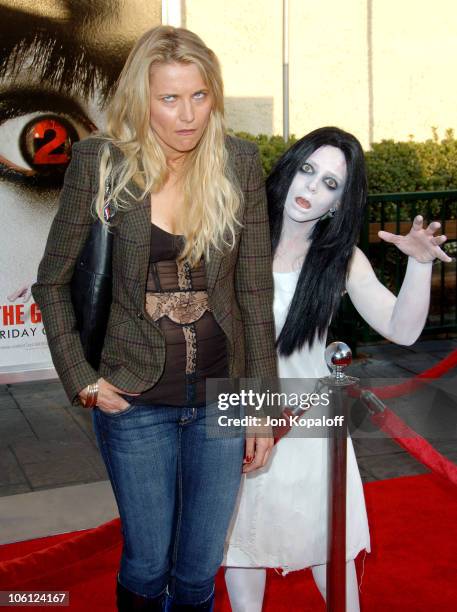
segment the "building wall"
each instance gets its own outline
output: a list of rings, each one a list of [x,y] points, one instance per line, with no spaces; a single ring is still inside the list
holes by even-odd
[[[300,135],[318,126],[333,124],[354,132],[365,146],[385,138],[422,140],[431,137],[433,125],[441,136],[447,128],[455,128],[457,121],[456,105],[457,87],[454,76],[454,66],[457,55],[457,9],[454,0],[435,0],[432,7],[416,0],[353,0],[343,3],[338,0],[290,0],[290,132]],[[229,3],[218,0],[183,0],[183,25],[198,33],[220,58],[225,81],[228,123],[234,130],[245,130],[255,133],[282,133],[282,0],[233,0]]]
[[[447,128],[455,128],[457,124],[457,81],[455,77],[457,52],[457,6],[453,0],[435,0],[432,4],[410,0],[373,0],[373,123],[374,141],[392,137],[406,139],[411,135],[418,141],[431,137],[431,127],[436,126],[441,137]]]
[[[282,27],[282,3],[274,0],[235,0],[231,2],[204,0],[188,0],[185,4],[184,20],[186,27],[196,32],[215,51],[221,62],[225,87],[227,120],[231,128],[258,133],[277,133],[282,130],[281,123],[282,112],[281,99],[282,75],[281,39]]]

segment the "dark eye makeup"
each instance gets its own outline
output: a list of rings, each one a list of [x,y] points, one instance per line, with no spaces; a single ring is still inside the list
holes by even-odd
[[[310,163],[306,162],[300,167],[300,171],[301,171],[304,173],[309,174],[313,172],[314,170],[313,166]]]
[[[323,179],[326,185],[330,190],[334,190],[338,188],[338,183],[335,178],[331,177],[326,177]],[[299,170],[303,173],[308,174],[310,174],[314,173],[314,168],[309,162],[305,162],[300,168]]]

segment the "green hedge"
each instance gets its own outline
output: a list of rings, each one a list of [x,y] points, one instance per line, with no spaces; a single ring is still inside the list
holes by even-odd
[[[457,189],[457,141],[454,137],[453,131],[449,129],[444,139],[439,141],[435,131],[433,138],[423,142],[397,142],[393,140],[384,140],[379,143],[374,143],[371,150],[365,153],[370,193],[427,191]],[[238,132],[234,135],[255,142],[259,147],[264,170],[267,175],[275,162],[290,145],[297,141],[293,135],[287,144],[281,136],[254,135],[244,132]]]
[[[435,191],[457,189],[457,141],[454,137],[452,130],[448,130],[446,138],[440,141],[436,138],[421,142],[396,142],[392,140],[386,140],[372,145],[372,149],[365,154],[367,166],[370,193],[414,191]]]
[[[264,171],[267,176],[269,174],[274,164],[288,148],[290,146],[296,142],[296,138],[292,135],[287,144],[283,138],[283,137],[277,135],[271,136],[260,134],[255,136],[246,132],[237,132],[233,134],[239,137],[256,143],[259,147],[261,159]]]

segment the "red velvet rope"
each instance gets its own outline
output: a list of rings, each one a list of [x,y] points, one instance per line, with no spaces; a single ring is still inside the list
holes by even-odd
[[[421,386],[424,380],[429,379],[439,378],[444,374],[457,365],[457,348],[445,358],[430,368],[410,379],[396,385],[392,385],[383,387],[380,387],[369,389],[381,399],[388,399],[411,393]]]
[[[372,415],[371,419],[381,430],[389,435],[398,445],[402,447],[412,456],[435,473],[457,486],[457,465],[445,457],[434,448],[429,442],[406,425],[403,420],[387,408],[385,410]]]
[[[410,379],[397,385],[373,388],[366,390],[355,388],[350,389],[351,395],[358,395],[369,408],[374,408],[371,415],[372,421],[398,444],[417,460],[438,475],[444,478],[453,484],[457,486],[457,465],[443,456],[429,442],[405,424],[403,420],[380,401],[380,399],[394,398],[416,390],[428,379],[438,378],[457,365],[457,350],[454,350],[451,354],[430,368]]]

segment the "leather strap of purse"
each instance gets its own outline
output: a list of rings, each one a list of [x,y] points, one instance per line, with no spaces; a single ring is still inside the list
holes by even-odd
[[[81,400],[81,404],[86,408],[92,408],[96,406],[98,397],[99,386],[98,382],[87,385],[87,393],[84,401]],[[110,207],[109,199],[110,191],[110,187],[107,179],[105,186],[105,201],[103,211],[103,216],[105,221],[109,221],[114,215],[114,214]]]

